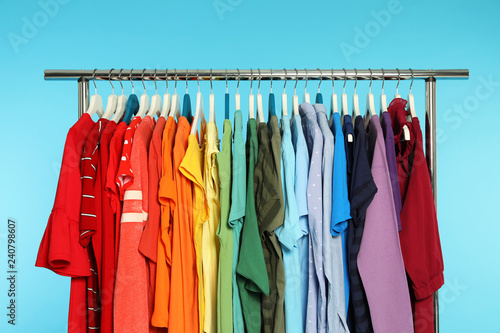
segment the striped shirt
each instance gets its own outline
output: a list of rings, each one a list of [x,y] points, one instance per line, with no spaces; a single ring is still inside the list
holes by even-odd
[[[102,131],[109,120],[101,118],[95,125],[86,141],[81,161],[82,197],[80,219],[80,244],[87,248],[91,272],[90,276],[86,278],[87,298],[87,320],[89,332],[100,332],[101,303],[100,298],[98,269],[91,237],[95,235],[98,227],[97,224],[96,207],[95,192],[102,190],[99,188],[94,189],[99,159],[99,144]]]

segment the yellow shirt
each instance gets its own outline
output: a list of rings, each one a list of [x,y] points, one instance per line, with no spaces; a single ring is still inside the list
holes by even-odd
[[[202,254],[205,300],[205,315],[204,328],[206,333],[217,333],[217,282],[219,243],[216,233],[218,227],[220,216],[220,190],[218,168],[216,159],[216,155],[219,151],[218,135],[217,128],[214,122],[208,122],[207,129],[205,147],[204,176],[205,188],[209,209],[209,215],[208,220],[203,226]]]
[[[200,137],[201,145],[195,135],[190,135],[188,139],[188,147],[184,158],[179,168],[183,175],[192,181],[193,185],[193,223],[194,227],[193,234],[193,238],[196,254],[196,261],[198,280],[199,328],[200,333],[204,332],[205,301],[204,292],[204,285],[202,263],[202,234],[203,224],[207,221],[209,210],[207,200],[205,193],[205,185],[203,176],[204,168],[204,154],[205,148],[204,146],[206,122],[203,120],[201,124],[201,133]]]

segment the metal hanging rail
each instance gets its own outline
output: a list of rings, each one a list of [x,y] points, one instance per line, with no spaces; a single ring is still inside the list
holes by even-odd
[[[311,69],[232,69],[206,69],[200,70],[186,69],[111,69],[109,70],[95,70],[95,77],[94,70],[45,70],[44,75],[45,80],[71,80],[84,79],[89,80],[93,78],[101,80],[118,80],[121,72],[121,80],[141,80],[153,80],[155,76],[157,80],[225,80],[248,80],[252,79],[271,80],[284,80],[285,76],[289,80],[317,80],[321,79],[352,80],[356,79],[361,80],[383,80],[391,80],[423,79],[428,79],[432,77],[438,79],[456,79],[469,77],[469,71],[465,69],[440,69],[436,70],[406,69]]]
[[[414,69],[271,69],[233,69],[229,70],[223,69],[184,70],[176,69],[132,69],[126,70],[122,69],[96,70],[44,70],[44,80],[78,80],[78,105],[79,117],[88,107],[89,80],[180,80],[187,81],[196,80],[200,81],[239,80],[297,80],[395,80],[421,79],[425,80],[426,112],[426,156],[434,197],[435,205],[437,211],[437,201],[436,124],[436,79],[469,79],[469,69],[440,69],[436,70],[430,69],[426,70]],[[435,332],[439,333],[439,311],[438,292],[434,294],[434,320]]]

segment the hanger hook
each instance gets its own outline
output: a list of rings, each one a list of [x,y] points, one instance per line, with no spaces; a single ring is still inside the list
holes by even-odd
[[[250,69],[251,73],[250,79],[251,83],[250,88],[250,92],[252,95],[253,81],[253,69]]]
[[[272,93],[273,82],[272,69],[270,69],[270,93]]]
[[[213,90],[212,79],[212,69],[210,69],[210,82],[211,90],[211,94],[213,94]]]
[[[384,93],[385,77],[384,69],[383,68],[381,69],[382,73],[382,94]]]
[[[119,73],[118,75],[118,79],[121,86],[122,94],[122,95],[124,94],[123,91],[123,86],[121,78],[122,74],[123,68],[121,68]]]
[[[155,67],[154,75],[153,80],[154,78],[155,90],[155,94],[157,94],[157,84],[156,80],[157,74],[157,70]]]
[[[259,67],[258,70],[259,79],[258,86],[258,94],[260,94],[260,90],[261,76],[261,72]]]
[[[398,68],[396,68],[396,69],[398,73],[398,80],[396,88],[396,94],[398,94],[398,90],[400,81],[400,72]]]
[[[237,67],[238,76],[237,87],[237,94],[239,94],[239,90],[240,78],[240,71]]]
[[[185,79],[186,89],[186,94],[188,94],[188,69],[186,69]]]
[[[97,69],[98,68],[94,69],[92,77],[93,83],[95,87],[95,94],[97,94],[97,87],[95,81],[95,74],[97,70]]]
[[[199,80],[200,82],[199,75],[199,70],[197,70],[196,77],[197,75],[197,80],[198,92],[200,92],[200,84]]]
[[[294,95],[296,95],[296,89],[298,81],[298,71],[296,68],[294,69],[296,73],[296,77],[294,89]]]
[[[411,95],[411,93],[412,87],[414,79],[414,74],[412,69],[411,68],[409,69],[411,73],[411,81],[409,91]]]
[[[306,72],[305,79],[305,92],[307,91],[308,77],[308,73],[306,68],[305,70],[305,74]]]
[[[285,80],[283,89],[283,93],[285,93],[285,90],[287,82],[287,72],[286,68],[284,68],[285,74]]]
[[[331,71],[332,75],[331,74],[332,86],[332,90],[333,88],[332,94],[336,93],[335,92],[335,88],[334,83],[335,79],[334,81],[334,70],[332,67]]]
[[[177,90],[176,92],[177,87],[177,83],[178,77],[177,70],[178,69],[174,68],[175,75],[174,80],[175,82],[174,93],[177,94]]]
[[[132,94],[136,93],[135,92],[135,86],[134,86],[132,77],[133,69],[131,69],[129,75],[129,79],[131,83],[132,87]]]
[[[372,71],[369,67],[368,69],[370,73],[370,78],[369,91],[371,94],[372,79],[373,81]]]
[[[168,69],[166,69],[165,71],[165,75],[166,89],[167,94],[168,92]]]
[[[320,93],[320,87],[323,79],[322,75],[322,71],[318,68],[317,69],[320,73],[320,81],[318,85],[318,93]]]
[[[354,90],[354,94],[356,94],[357,82],[358,78],[357,80],[357,70],[356,68],[354,69],[355,73],[355,81]]]
[[[345,68],[343,68],[344,74],[344,80],[343,89],[343,93],[345,93],[345,88],[347,77],[347,73]]]
[[[228,92],[228,78],[227,69],[225,69],[225,77],[226,91],[226,95]]]
[[[114,69],[115,68],[111,68],[108,75],[108,79],[112,87],[113,96],[115,93],[114,85],[112,83],[111,78],[111,74]]]
[[[146,87],[144,81],[144,77],[146,69],[143,69],[142,76],[141,74],[141,79],[143,84],[144,90],[144,94],[146,94]]]

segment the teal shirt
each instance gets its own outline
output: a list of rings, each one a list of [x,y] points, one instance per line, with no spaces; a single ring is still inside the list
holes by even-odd
[[[242,121],[242,114],[240,110],[237,110],[234,115],[234,124],[232,166],[232,182],[231,205],[229,219],[229,225],[232,229],[233,239],[232,281],[233,289],[232,301],[233,303],[233,329],[235,333],[244,333],[244,324],[241,300],[236,277],[236,269],[238,261],[240,244],[241,233],[244,221],[246,204],[246,163],[245,144],[242,131],[243,126]]]
[[[282,170],[281,174],[284,199],[284,212],[285,216],[283,225],[277,228],[275,232],[282,246],[284,268],[285,274],[285,327],[287,333],[299,333],[303,332],[304,323],[302,318],[301,295],[302,290],[299,254],[297,242],[303,235],[303,231],[299,224],[299,216],[295,194],[295,154],[291,135],[290,124],[290,120],[288,116],[282,116],[281,121],[281,131],[282,135],[281,148]]]

